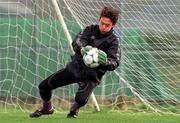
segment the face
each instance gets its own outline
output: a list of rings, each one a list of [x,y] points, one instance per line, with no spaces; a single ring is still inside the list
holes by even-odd
[[[112,22],[109,18],[105,17],[101,17],[99,21],[99,29],[102,34],[104,34],[110,31],[113,27],[114,26]]]

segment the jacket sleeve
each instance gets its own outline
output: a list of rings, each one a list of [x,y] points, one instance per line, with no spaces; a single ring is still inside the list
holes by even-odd
[[[88,42],[90,39],[90,34],[91,32],[90,27],[86,27],[85,29],[78,33],[72,43],[72,46],[75,53],[80,54],[80,49],[88,44]]]
[[[115,42],[114,40],[110,46],[109,44],[109,47],[106,53],[107,53],[108,60],[107,61],[106,65],[104,66],[106,70],[107,70],[111,71],[116,69],[119,65],[121,56],[121,48],[120,48],[118,40],[116,38]]]

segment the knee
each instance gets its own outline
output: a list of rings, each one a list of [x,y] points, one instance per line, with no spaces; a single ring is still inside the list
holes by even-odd
[[[50,86],[46,83],[42,82],[43,83],[40,83],[38,87],[40,91],[48,91],[52,90]]]
[[[88,100],[87,99],[82,97],[83,96],[77,96],[76,95],[75,100],[81,107],[85,105],[86,104]]]

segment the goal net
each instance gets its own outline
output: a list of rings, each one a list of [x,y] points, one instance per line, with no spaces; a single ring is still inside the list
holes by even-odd
[[[180,114],[180,38],[180,15],[180,4],[179,0],[59,0],[58,3],[64,18],[67,27],[73,40],[77,33],[87,25],[98,23],[100,11],[104,5],[119,8],[120,12],[120,18],[114,30],[115,33],[120,40],[120,44],[122,49],[122,54],[121,65],[115,71],[107,73],[102,80],[101,84],[97,87],[94,93],[101,109],[105,108],[109,108],[113,110],[126,111],[136,111],[159,112]],[[40,82],[53,73],[64,67],[70,60],[70,50],[62,26],[57,17],[57,14],[51,0],[0,0],[0,88],[0,107],[6,110],[8,107],[19,108],[28,112],[30,107],[38,107],[41,103],[40,96],[38,90],[38,86]],[[53,101],[56,106],[58,111],[63,111],[69,108],[71,102],[77,90],[78,86],[75,84],[53,90]],[[94,107],[90,100],[85,108]]]

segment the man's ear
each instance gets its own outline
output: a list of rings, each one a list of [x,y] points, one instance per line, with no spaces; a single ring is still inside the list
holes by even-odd
[[[100,16],[98,21],[100,21],[101,17]]]

